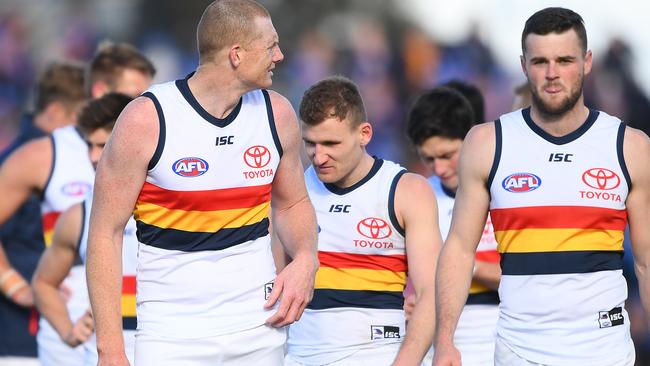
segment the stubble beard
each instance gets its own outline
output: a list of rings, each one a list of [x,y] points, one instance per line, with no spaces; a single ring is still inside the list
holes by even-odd
[[[531,83],[529,79],[528,83],[529,87],[531,91],[532,103],[543,118],[549,120],[558,120],[568,112],[573,109],[582,95],[583,89],[584,77],[580,76],[579,80],[574,84],[573,93],[569,94],[559,105],[553,106],[545,102],[540,96],[536,88]]]

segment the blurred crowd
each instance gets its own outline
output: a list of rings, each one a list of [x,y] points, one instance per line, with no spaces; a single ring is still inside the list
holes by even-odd
[[[277,68],[273,88],[288,96],[296,108],[305,89],[319,79],[332,74],[343,74],[359,84],[375,134],[369,152],[402,164],[419,173],[423,170],[406,139],[404,122],[406,113],[415,96],[424,90],[452,79],[461,79],[477,85],[484,95],[488,121],[511,109],[516,87],[524,81],[523,75],[510,75],[498,62],[476,32],[456,44],[445,44],[430,37],[409,21],[390,11],[387,1],[360,2],[356,1],[313,1],[263,0],[273,16],[286,60]],[[48,62],[56,60],[89,60],[99,42],[107,38],[134,44],[153,60],[158,71],[157,81],[181,78],[195,67],[197,60],[193,30],[196,17],[209,1],[178,2],[174,1],[136,1],[121,0],[112,2],[90,1],[49,1],[37,6],[31,1],[0,5],[0,149],[4,148],[16,133],[21,113],[31,108],[35,78]],[[586,105],[620,117],[631,126],[650,133],[650,101],[636,82],[630,63],[633,53],[624,40],[611,41],[606,52],[595,57],[595,68],[585,84]],[[630,283],[628,309],[638,353],[638,364],[650,364],[650,340],[631,266],[631,252],[628,245],[626,275]]]

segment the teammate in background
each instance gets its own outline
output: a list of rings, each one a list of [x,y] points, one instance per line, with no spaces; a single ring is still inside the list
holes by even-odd
[[[72,206],[65,211],[57,221],[51,244],[46,250],[40,260],[32,281],[37,308],[42,316],[51,324],[65,343],[72,347],[76,347],[91,338],[94,330],[94,324],[90,310],[78,320],[71,319],[65,305],[65,300],[58,289],[78,258],[84,263],[87,244],[87,235],[92,196],[88,195],[84,202]],[[112,131],[114,124],[122,110],[133,99],[125,95],[116,93],[109,93],[85,106],[79,116],[77,126],[88,146],[88,153],[92,164],[96,167],[104,147]],[[135,236],[135,222],[130,219],[124,234],[124,248],[122,262],[124,279],[123,289],[132,290],[131,294],[123,292],[122,310],[125,342],[129,359],[133,363],[135,336],[135,301],[134,297],[135,266],[137,255],[137,240]],[[97,365],[97,350],[94,342],[89,342],[85,344],[86,354],[86,365],[93,366]]]
[[[0,364],[23,361],[25,365],[38,364],[36,341],[37,316],[32,307],[33,303],[32,291],[25,279],[30,278],[44,247],[39,208],[39,199],[35,196],[25,197],[23,206],[4,214],[0,221],[4,221],[0,235],[2,243],[0,247],[0,287],[4,296],[0,296],[0,322],[4,330],[0,333]],[[19,134],[9,147],[0,154],[0,163],[5,161],[13,152],[29,141],[42,137],[56,129],[74,122],[77,111],[84,101],[84,71],[82,66],[68,63],[51,63],[39,77],[36,88],[35,109],[33,114],[28,113],[23,116]],[[6,176],[0,174],[0,182],[8,180]]]
[[[649,304],[650,268],[650,171],[646,163],[650,157],[650,142],[644,133],[626,126],[618,119],[585,106],[582,92],[583,78],[591,72],[593,54],[587,48],[587,38],[582,18],[570,9],[546,8],[534,14],[527,20],[522,36],[521,64],[532,94],[532,107],[506,114],[494,122],[475,126],[466,138],[460,158],[459,185],[451,230],[442,252],[437,279],[437,323],[434,365],[460,365],[460,355],[453,343],[454,330],[469,288],[474,254],[489,210],[501,255],[500,307],[494,365],[633,365],[635,355],[624,304],[627,296],[626,283],[622,275],[623,233],[628,221],[643,304]]]
[[[398,164],[369,155],[366,150],[374,132],[367,119],[363,102],[356,85],[347,78],[331,77],[320,81],[306,91],[300,106],[303,139],[306,151],[312,165],[306,172],[307,189],[316,210],[319,229],[319,254],[320,268],[317,273],[314,297],[300,320],[290,327],[286,365],[362,365],[411,365],[420,364],[432,341],[434,321],[434,279],[437,257],[441,244],[437,221],[436,201],[430,185],[420,176],[408,173]],[[414,289],[416,300],[409,329],[405,328],[402,293],[407,279],[407,272]]]
[[[4,223],[10,215],[14,214],[30,196],[35,195],[40,197],[43,233],[46,247],[49,243],[54,226],[60,213],[71,205],[80,202],[93,184],[94,171],[87,154],[87,146],[73,124],[76,118],[73,114],[67,126],[55,129],[51,135],[31,141],[13,152],[0,168],[0,191],[3,195],[0,205],[0,223]],[[125,44],[106,43],[101,46],[90,64],[88,75],[90,79],[87,86],[92,98],[98,98],[111,88],[129,93],[139,93],[148,86],[155,71],[150,62],[134,48]],[[37,339],[39,359],[42,365],[79,365],[83,363],[84,353],[83,348],[72,349],[62,342],[54,329],[44,319],[39,322]],[[88,299],[83,266],[74,266],[64,286],[70,297],[67,303],[71,318],[75,319],[82,316],[88,307]],[[0,251],[0,268],[3,262],[8,265],[6,269],[0,269],[0,273],[4,273],[11,268],[12,263],[2,261],[5,256],[4,251]],[[35,258],[32,264],[35,268]]]
[[[425,166],[434,174],[428,179],[434,189],[437,198],[440,230],[443,238],[446,238],[450,227],[456,192],[458,188],[458,158],[463,140],[477,119],[469,102],[459,92],[443,86],[435,88],[422,94],[411,109],[407,121],[408,136]],[[489,216],[478,244],[469,296],[463,309],[454,338],[462,357],[463,365],[493,365],[496,322],[498,318],[498,306],[499,300],[497,292],[500,274],[499,261],[492,225]],[[428,354],[429,363],[433,357],[433,351]],[[478,89],[472,86],[479,94]],[[405,306],[407,313],[409,309]]]
[[[87,259],[88,282],[96,328],[99,365],[127,365],[121,328],[120,299],[122,231],[133,211],[137,223],[139,244],[137,283],[138,332],[135,357],[139,365],[282,365],[286,333],[283,327],[298,319],[312,296],[314,276],[317,268],[315,215],[304,185],[303,171],[299,158],[299,129],[293,108],[283,96],[265,89],[271,86],[274,66],[284,58],[269,14],[263,6],[251,0],[214,1],[204,12],[197,29],[199,65],[197,70],[184,79],[157,85],[131,103],[120,117],[98,167],[91,218]],[[274,229],[294,260],[276,276],[270,248],[269,213],[273,215]]]
[[[474,116],[473,124],[476,124],[485,122],[485,100],[480,90],[474,85],[462,80],[453,79],[439,86],[451,88],[461,94],[469,103],[472,109]]]
[[[527,83],[516,86],[514,92],[514,96],[512,105],[511,110],[514,111],[520,109],[525,108],[530,106],[532,102],[532,94],[529,87]]]

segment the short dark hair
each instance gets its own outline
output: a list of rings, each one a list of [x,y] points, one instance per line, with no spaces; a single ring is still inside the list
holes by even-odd
[[[439,86],[424,93],[418,98],[408,114],[407,123],[407,134],[412,144],[419,147],[427,138],[438,136],[453,139],[464,139],[466,135],[476,121],[472,107],[469,102],[462,94],[448,87]]]
[[[98,129],[112,130],[119,115],[126,106],[133,98],[124,94],[112,92],[106,94],[98,99],[89,101],[82,109],[78,117],[77,126],[81,133],[86,136],[91,134]]]
[[[84,102],[86,98],[84,90],[84,70],[83,66],[69,63],[60,63],[56,62],[48,65],[38,79],[35,102],[35,113],[39,113],[45,110],[47,106],[54,102],[59,102],[70,112],[76,110],[80,103]]]
[[[476,123],[480,123],[485,122],[485,107],[484,98],[480,90],[473,84],[457,79],[453,79],[443,84],[442,86],[445,86],[457,91],[461,94],[468,100],[472,107],[476,121]]]
[[[546,35],[550,33],[563,33],[571,29],[575,30],[581,43],[583,52],[587,52],[587,37],[583,19],[580,15],[569,9],[558,7],[551,7],[540,10],[534,14],[526,21],[521,40],[522,48],[524,55],[526,51],[526,39],[529,34]]]
[[[148,58],[132,45],[125,43],[114,43],[110,41],[104,41],[98,47],[96,53],[90,63],[89,68],[89,74],[87,82],[89,92],[91,86],[96,82],[100,80],[104,81],[110,86],[114,88],[120,76],[125,69],[132,69],[154,78],[156,71],[154,66]]]
[[[329,118],[337,117],[340,120],[347,118],[353,128],[367,120],[364,104],[357,86],[354,82],[347,78],[342,76],[333,76],[324,79],[311,86],[304,94],[299,109],[299,114],[302,121],[309,125],[316,125]]]

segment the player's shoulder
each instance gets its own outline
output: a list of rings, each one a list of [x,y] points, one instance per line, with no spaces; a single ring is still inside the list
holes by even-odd
[[[30,141],[21,146],[14,151],[7,157],[6,162],[9,164],[14,163],[25,164],[25,168],[35,168],[43,164],[50,165],[53,155],[53,144],[51,135],[47,136],[41,137]]]

